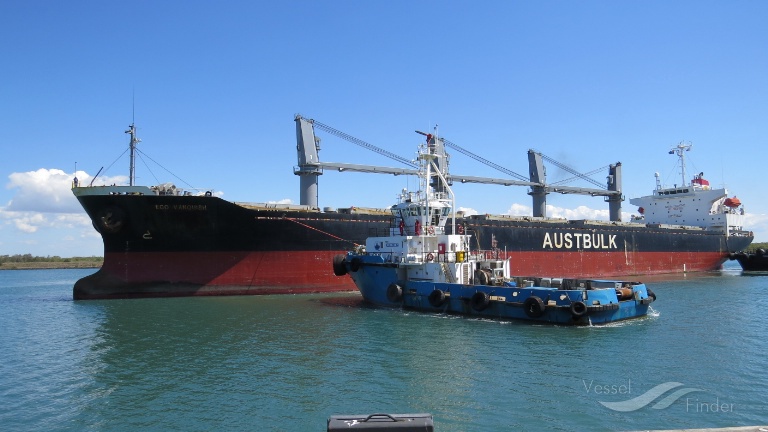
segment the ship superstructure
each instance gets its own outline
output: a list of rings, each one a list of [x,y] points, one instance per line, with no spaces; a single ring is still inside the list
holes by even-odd
[[[729,197],[727,188],[713,189],[705,178],[703,172],[693,176],[690,182],[687,182],[686,175],[685,153],[691,150],[691,144],[680,143],[668,153],[678,155],[682,175],[680,184],[669,187],[662,187],[659,172],[655,173],[656,187],[651,195],[630,199],[630,203],[637,206],[640,214],[634,221],[649,224],[658,224],[699,227],[709,230],[719,231],[728,236],[742,236],[749,233],[744,232],[743,224],[745,211],[741,202],[737,197]]]

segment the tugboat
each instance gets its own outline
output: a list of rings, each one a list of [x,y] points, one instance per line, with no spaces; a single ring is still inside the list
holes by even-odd
[[[403,190],[396,205],[391,207],[392,216],[388,236],[366,238],[366,245],[358,245],[355,250],[333,258],[333,271],[336,276],[350,275],[365,301],[373,305],[501,319],[517,319],[568,325],[603,324],[647,315],[649,306],[657,296],[641,282],[550,277],[513,277],[510,273],[510,261],[493,240],[491,250],[472,249],[473,237],[464,223],[457,224],[455,198],[447,179],[448,159],[441,140],[434,135],[421,132],[428,139],[418,147],[419,191]]]

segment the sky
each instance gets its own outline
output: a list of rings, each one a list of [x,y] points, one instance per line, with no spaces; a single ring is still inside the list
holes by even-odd
[[[241,202],[299,202],[294,115],[300,114],[409,159],[424,138],[413,131],[431,131],[518,174],[527,175],[527,151],[532,148],[583,173],[622,162],[625,220],[638,211],[628,199],[652,193],[656,171],[666,186],[681,183],[675,157],[667,152],[681,141],[694,145],[687,155],[688,173],[703,172],[714,187],[726,187],[746,205],[746,228],[755,232],[756,241],[768,241],[768,206],[758,174],[765,171],[768,144],[768,2],[762,1],[416,1],[109,1],[0,1],[0,180],[0,255],[64,256],[103,256],[102,241],[69,189],[74,175],[87,184],[102,169],[94,184],[128,184],[127,127],[135,121],[140,140],[136,183],[150,185],[171,182],[182,188],[212,190],[224,199]],[[414,178],[325,171],[319,182],[320,207],[389,207],[403,187],[416,185]],[[526,188],[489,185],[456,185],[457,206],[481,213],[531,215],[531,199]],[[319,131],[322,161],[402,167],[396,162]],[[549,194],[547,215],[607,220],[609,208],[602,198]],[[501,178],[505,175],[456,152],[451,159],[452,174]],[[547,165],[547,180],[553,182],[571,177],[555,166]],[[591,177],[604,183],[607,167]],[[573,182],[571,186],[593,187],[587,182]]]

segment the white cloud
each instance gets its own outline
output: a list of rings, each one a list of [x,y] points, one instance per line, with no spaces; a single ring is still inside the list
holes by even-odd
[[[36,232],[41,225],[49,223],[41,213],[25,213],[13,219],[12,221],[17,229],[24,232],[28,233],[32,233]]]
[[[460,207],[456,210],[458,211],[465,212],[463,213],[467,216],[470,216],[479,214],[480,213],[476,210],[472,208],[462,207]]]
[[[574,209],[559,207],[551,205],[546,205],[546,216],[552,218],[563,218],[571,220],[610,220],[610,215],[609,210],[603,209],[593,209],[586,206],[579,206]],[[505,214],[513,216],[532,216],[533,212],[531,207],[521,204],[513,203]],[[622,221],[630,221],[631,214],[626,212],[622,212]]]
[[[13,227],[18,232],[29,235],[40,233],[41,229],[74,229],[81,233],[80,238],[91,238],[99,236],[93,229],[90,220],[71,191],[72,183],[75,176],[58,169],[48,169],[42,168],[35,171],[23,172],[10,174],[7,189],[15,190],[15,194],[5,207],[0,207],[0,220],[4,221],[5,226]],[[91,176],[82,171],[78,171],[77,176],[81,184],[91,181]],[[122,181],[120,177],[106,178],[102,181],[114,183]]]
[[[71,191],[74,175],[59,169],[48,169],[42,168],[35,171],[10,174],[6,189],[17,189],[16,193],[4,210],[15,212],[71,213],[82,213],[82,209]],[[100,178],[96,180],[104,184],[123,183],[123,176],[109,178]],[[81,185],[90,183],[92,177],[82,171],[78,171],[77,176]]]
[[[77,211],[78,203],[70,191],[72,176],[59,169],[38,169],[40,170],[21,173],[13,173],[9,176],[10,182],[7,186],[8,189],[19,189],[7,206],[7,210],[17,212],[33,211],[44,212],[72,212]]]
[[[768,242],[768,215],[764,214],[751,214],[747,213],[744,217],[744,229],[754,232],[755,237],[755,242]]]
[[[272,201],[267,201],[267,204],[284,204],[289,205],[293,204],[291,199],[280,199],[282,200]]]
[[[547,213],[549,217],[563,218],[571,220],[578,220],[582,219],[593,220],[609,220],[609,210],[598,210],[583,206],[579,206],[574,209],[570,209],[552,206],[553,205],[547,205]]]
[[[532,216],[532,208],[521,204],[513,203],[510,207],[505,214],[513,216]]]
[[[5,220],[4,224],[12,226],[18,230],[25,233],[34,233],[43,228],[66,229],[79,229],[88,232],[95,232],[89,217],[85,214],[84,210],[81,214],[61,213],[48,213],[28,211],[10,211],[0,208],[0,219]]]
[[[84,211],[80,212],[82,213],[74,214],[66,213],[56,214],[52,224],[56,226],[63,226],[69,228],[87,228],[92,229],[92,223],[90,219]]]

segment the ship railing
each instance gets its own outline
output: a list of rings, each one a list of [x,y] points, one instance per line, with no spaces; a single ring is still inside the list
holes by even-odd
[[[428,235],[434,235],[445,234],[445,227],[435,225],[421,226],[418,234],[414,226],[404,226],[401,231],[400,227],[395,224],[394,219],[390,221],[389,231],[389,235],[392,236],[407,235],[405,236]],[[375,234],[370,236],[376,236]]]
[[[481,249],[472,252],[471,256],[473,259],[481,261],[486,260],[502,260],[507,259],[503,250],[497,249],[485,250]]]
[[[502,261],[506,259],[504,252],[500,250],[481,250],[479,251],[448,251],[424,252],[416,255],[416,258],[421,260],[423,262],[428,262],[432,261],[439,262],[456,262],[460,263],[470,261]]]
[[[730,226],[728,232],[728,236],[743,237],[754,237],[754,233],[752,231],[744,230],[743,227],[739,226]]]
[[[449,251],[443,252],[435,251],[431,252],[425,251],[414,254],[404,254],[400,252],[368,252],[369,255],[382,257],[385,263],[426,263],[430,262],[447,263],[459,263],[466,262],[471,259],[470,254],[464,251]]]

